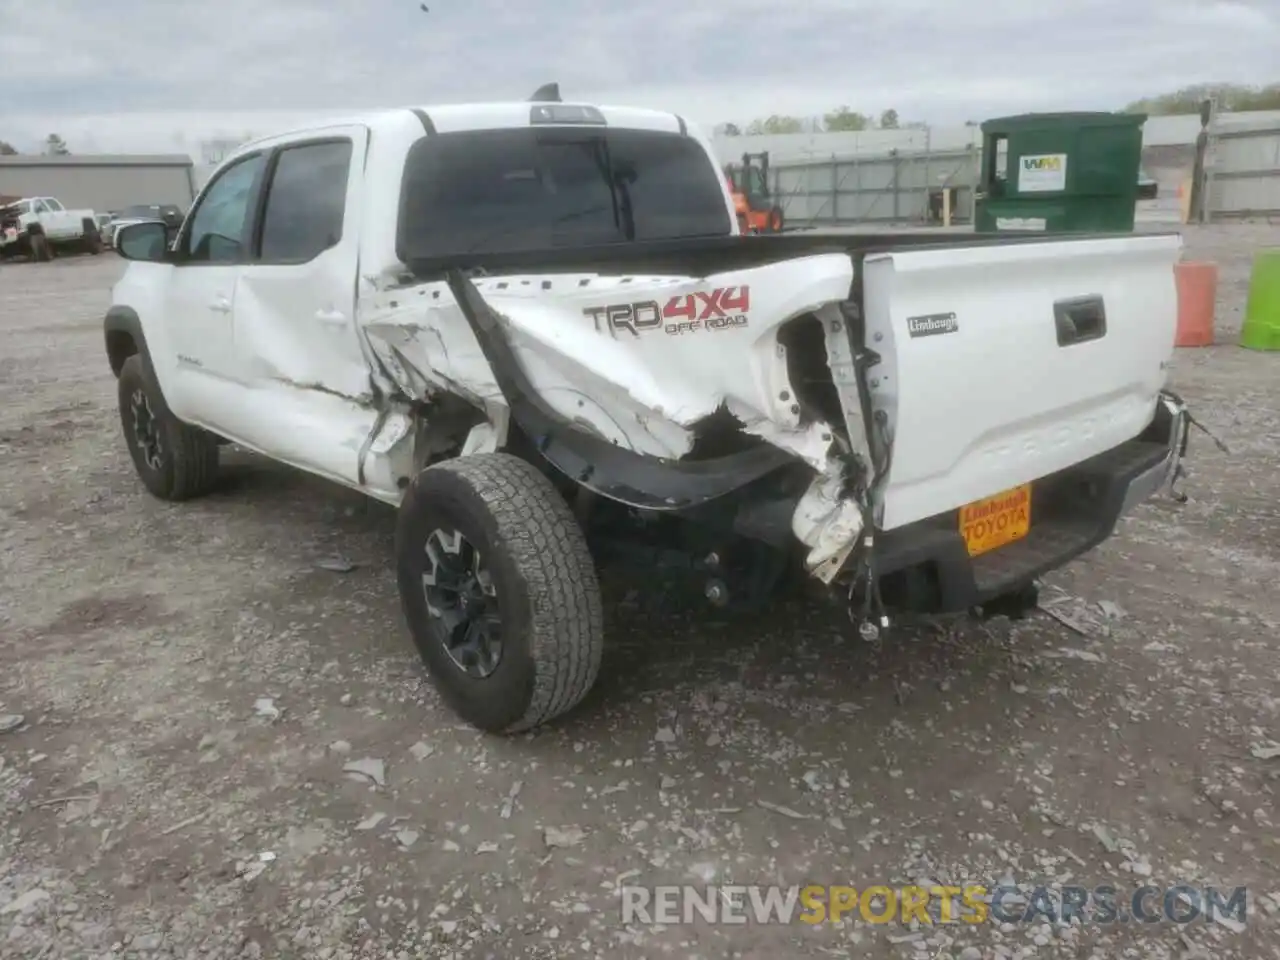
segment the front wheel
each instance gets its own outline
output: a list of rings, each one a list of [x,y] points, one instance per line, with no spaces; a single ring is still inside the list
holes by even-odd
[[[157,385],[147,375],[139,356],[134,354],[125,360],[118,379],[118,402],[124,436],[138,475],[149,492],[161,499],[173,501],[187,500],[208,493],[216,483],[219,454],[217,438],[207,432],[179,421],[167,407]]]
[[[53,249],[46,236],[42,233],[30,234],[29,241],[29,247],[31,255],[31,259],[36,262],[50,262],[53,258]]]
[[[528,463],[507,453],[491,453],[464,457],[431,466],[419,474],[403,496],[396,529],[396,556],[399,592],[412,638],[440,696],[464,721],[489,732],[513,733],[534,728],[570,710],[582,700],[597,679],[603,652],[603,609],[597,577],[584,535],[562,496],[544,475]]]

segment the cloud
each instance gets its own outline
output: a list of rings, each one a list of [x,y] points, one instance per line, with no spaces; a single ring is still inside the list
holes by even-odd
[[[179,0],[0,0],[0,57],[6,79],[0,90],[0,137],[30,150],[52,130],[80,149],[144,151],[191,149],[204,137],[263,133],[315,116],[397,104],[523,98],[544,81],[557,80],[568,98],[669,108],[705,124],[778,113],[816,116],[842,103],[871,114],[893,106],[903,118],[952,124],[1021,110],[1114,108],[1139,97],[1205,81],[1256,83],[1279,81],[1280,5],[1276,0],[1000,0],[803,0],[791,6],[772,0],[647,0],[643,3],[602,3],[584,0],[429,0],[430,13],[421,13],[418,0],[224,0],[216,4]]]

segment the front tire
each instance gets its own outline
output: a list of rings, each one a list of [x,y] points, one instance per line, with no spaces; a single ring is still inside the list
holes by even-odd
[[[603,611],[597,575],[583,534],[563,497],[544,475],[528,463],[507,453],[490,453],[464,457],[432,466],[421,472],[406,491],[400,507],[396,533],[397,574],[402,606],[415,644],[441,697],[465,721],[488,732],[514,733],[540,726],[576,706],[592,687],[598,675],[603,652]]]
[[[30,234],[29,244],[29,248],[31,252],[31,259],[36,262],[50,262],[53,258],[53,249],[46,236],[42,233]]]
[[[181,422],[169,410],[158,387],[147,375],[139,356],[135,354],[124,361],[118,380],[118,400],[123,432],[138,475],[149,492],[160,499],[171,501],[183,501],[203,495],[213,489],[217,479],[218,453],[217,438],[203,430]]]

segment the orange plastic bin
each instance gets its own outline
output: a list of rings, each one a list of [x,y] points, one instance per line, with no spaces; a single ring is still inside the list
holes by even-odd
[[[1175,277],[1177,293],[1178,309],[1175,345],[1179,347],[1207,346],[1214,342],[1216,293],[1218,278],[1218,269],[1215,262],[1182,261],[1175,265]]]

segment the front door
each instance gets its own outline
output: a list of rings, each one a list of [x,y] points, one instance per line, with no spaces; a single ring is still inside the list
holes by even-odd
[[[246,156],[218,172],[199,197],[177,240],[175,261],[166,288],[163,307],[176,366],[173,386],[167,392],[167,401],[179,417],[236,440],[243,427],[239,392],[243,389],[234,337],[233,312],[239,273],[251,247],[251,229],[268,157],[261,152]]]
[[[53,241],[64,241],[77,238],[80,232],[80,223],[63,208],[60,202],[53,198],[39,198],[34,201],[33,209],[42,225],[46,237]]]

